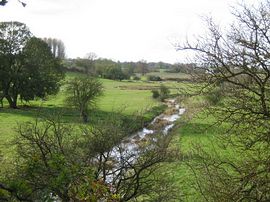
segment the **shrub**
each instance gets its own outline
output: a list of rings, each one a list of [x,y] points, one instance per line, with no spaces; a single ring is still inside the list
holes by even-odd
[[[160,95],[160,94],[158,90],[154,89],[152,91],[152,96],[155,100],[156,99],[161,96]]]
[[[169,88],[164,85],[161,85],[159,91],[160,89],[160,100],[163,101],[164,101],[164,99],[168,98],[169,94],[170,94],[170,92]]]
[[[135,76],[134,75],[133,80],[141,80],[141,78],[137,76]]]
[[[150,76],[147,76],[147,80],[150,81],[162,81],[161,77],[152,75],[148,75]]]
[[[161,101],[164,101],[164,99],[168,98],[168,97],[170,93],[170,92],[169,88],[164,85],[161,85],[158,90],[154,89],[152,91],[152,97],[155,99],[159,98]]]

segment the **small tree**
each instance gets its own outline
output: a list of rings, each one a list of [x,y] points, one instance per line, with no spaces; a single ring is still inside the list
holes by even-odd
[[[103,91],[103,87],[100,81],[95,78],[89,77],[83,77],[79,78],[75,78],[68,82],[67,85],[67,99],[66,97],[67,103],[68,103],[77,108],[80,112],[80,116],[81,116],[84,123],[88,123],[88,119],[89,107],[93,107],[97,98],[101,95]]]

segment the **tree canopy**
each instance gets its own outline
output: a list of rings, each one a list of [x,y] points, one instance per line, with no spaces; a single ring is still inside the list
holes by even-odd
[[[40,39],[33,37],[31,33],[25,24],[18,22],[2,22],[0,25],[0,66],[0,77],[3,78],[0,82],[0,89],[3,93],[4,97],[8,100],[10,107],[17,108],[17,101],[19,97],[23,101],[27,101],[32,100],[36,97],[44,98],[46,95],[56,93],[60,86],[59,82],[63,77],[63,72],[60,63],[60,61],[53,56],[47,44]]]
[[[89,107],[93,107],[97,98],[103,93],[103,87],[101,83],[98,79],[91,77],[82,77],[80,78],[75,78],[68,82],[67,85],[67,96],[66,100],[68,104],[70,104],[78,109],[82,118],[84,123],[88,122],[88,119]]]

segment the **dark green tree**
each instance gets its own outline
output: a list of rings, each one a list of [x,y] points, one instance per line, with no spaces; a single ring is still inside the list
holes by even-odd
[[[32,37],[28,42],[24,48],[22,53],[23,59],[23,69],[24,75],[20,87],[21,88],[20,93],[20,98],[27,101],[32,100],[36,97],[44,98],[47,94],[54,94],[58,92],[60,85],[60,81],[63,77],[63,71],[59,59],[57,59],[52,55],[48,46],[43,40]],[[28,81],[26,82],[24,81],[27,75]]]
[[[57,92],[59,88],[59,82],[63,77],[63,72],[59,60],[53,57],[47,44],[38,38],[32,37],[31,33],[24,23],[16,22],[2,22],[0,26],[0,74],[1,80],[0,89],[7,100],[11,108],[17,108],[17,101],[19,97],[21,100],[28,101],[33,99],[36,97],[44,98],[48,94],[52,94]]]

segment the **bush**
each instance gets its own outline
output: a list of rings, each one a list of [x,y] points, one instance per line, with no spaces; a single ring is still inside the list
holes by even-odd
[[[141,78],[137,76],[135,76],[134,75],[133,80],[141,80]]]
[[[164,85],[161,85],[158,90],[154,89],[152,91],[152,97],[155,99],[159,98],[161,101],[164,101],[164,99],[168,98],[168,97],[170,93],[170,92],[169,88]]]
[[[147,76],[147,80],[150,81],[162,81],[161,77],[152,75],[148,75],[150,76]]]
[[[163,101],[164,101],[164,99],[168,98],[168,97],[170,93],[170,92],[169,88],[164,85],[161,85],[160,88],[160,100]]]
[[[154,89],[152,91],[152,96],[155,100],[156,99],[161,96],[160,95],[160,94],[158,90]]]

